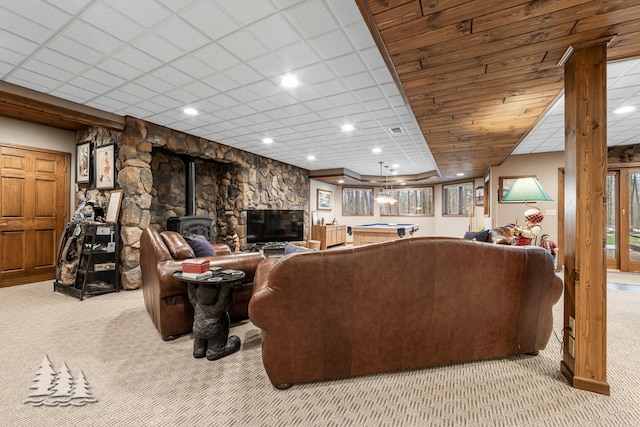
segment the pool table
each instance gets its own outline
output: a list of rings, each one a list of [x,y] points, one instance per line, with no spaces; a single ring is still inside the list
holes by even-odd
[[[353,246],[402,238],[407,235],[413,235],[420,227],[416,224],[395,224],[373,223],[351,226],[347,227],[348,234],[353,235]]]

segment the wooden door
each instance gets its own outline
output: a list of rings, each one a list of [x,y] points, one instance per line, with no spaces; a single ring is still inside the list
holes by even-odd
[[[0,287],[15,285],[55,278],[57,249],[58,242],[67,220],[66,215],[68,208],[69,169],[70,155],[52,151],[7,145],[0,145]]]

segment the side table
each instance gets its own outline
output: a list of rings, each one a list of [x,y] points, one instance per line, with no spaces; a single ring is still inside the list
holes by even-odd
[[[244,271],[218,268],[212,271],[213,275],[209,277],[196,279],[183,275],[179,269],[173,275],[176,279],[185,282],[188,286],[188,292],[189,298],[194,308],[194,321],[193,326],[194,344],[193,357],[198,358],[207,357],[208,360],[216,360],[238,351],[241,343],[240,338],[234,335],[229,337],[230,319],[227,311],[231,304],[233,286],[245,276]]]

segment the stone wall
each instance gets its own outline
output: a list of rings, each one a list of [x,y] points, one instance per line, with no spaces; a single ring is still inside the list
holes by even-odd
[[[196,177],[197,206],[196,215],[211,217],[214,222],[214,234],[217,242],[229,242],[229,238],[235,233],[239,235],[244,246],[246,233],[244,211],[252,209],[303,209],[305,213],[305,239],[309,233],[310,186],[308,171],[201,138],[189,135],[127,116],[124,132],[115,136],[117,143],[117,188],[124,190],[120,216],[122,245],[121,258],[122,271],[121,280],[124,289],[138,289],[141,285],[141,273],[139,263],[140,236],[144,227],[153,226],[164,231],[168,217],[185,215],[185,167],[179,156],[188,156],[196,159]],[[100,140],[112,132],[91,128],[83,132]]]

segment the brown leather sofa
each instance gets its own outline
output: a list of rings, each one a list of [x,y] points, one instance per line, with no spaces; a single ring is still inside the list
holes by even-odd
[[[168,340],[191,331],[193,323],[193,307],[188,299],[187,285],[175,279],[172,274],[181,267],[182,259],[192,258],[196,255],[183,237],[174,231],[158,232],[154,227],[148,227],[143,231],[140,241],[140,262],[142,273],[142,288],[145,305],[153,322],[164,340]],[[232,301],[229,312],[232,322],[248,318],[247,308],[252,292],[254,275],[258,265],[264,258],[259,252],[232,254],[228,246],[224,244],[212,244],[217,256],[202,257],[210,260],[212,266],[241,270],[245,272],[245,276],[238,285],[234,287]]]
[[[268,258],[260,264],[256,273],[253,296],[249,304],[249,319],[263,331],[262,357],[266,372],[272,384],[278,388],[285,388],[295,383],[332,379],[534,353],[545,348],[552,331],[552,307],[560,298],[563,288],[562,280],[554,274],[553,258],[541,248],[498,245],[456,238],[419,237],[333,250],[292,254],[278,259]]]

